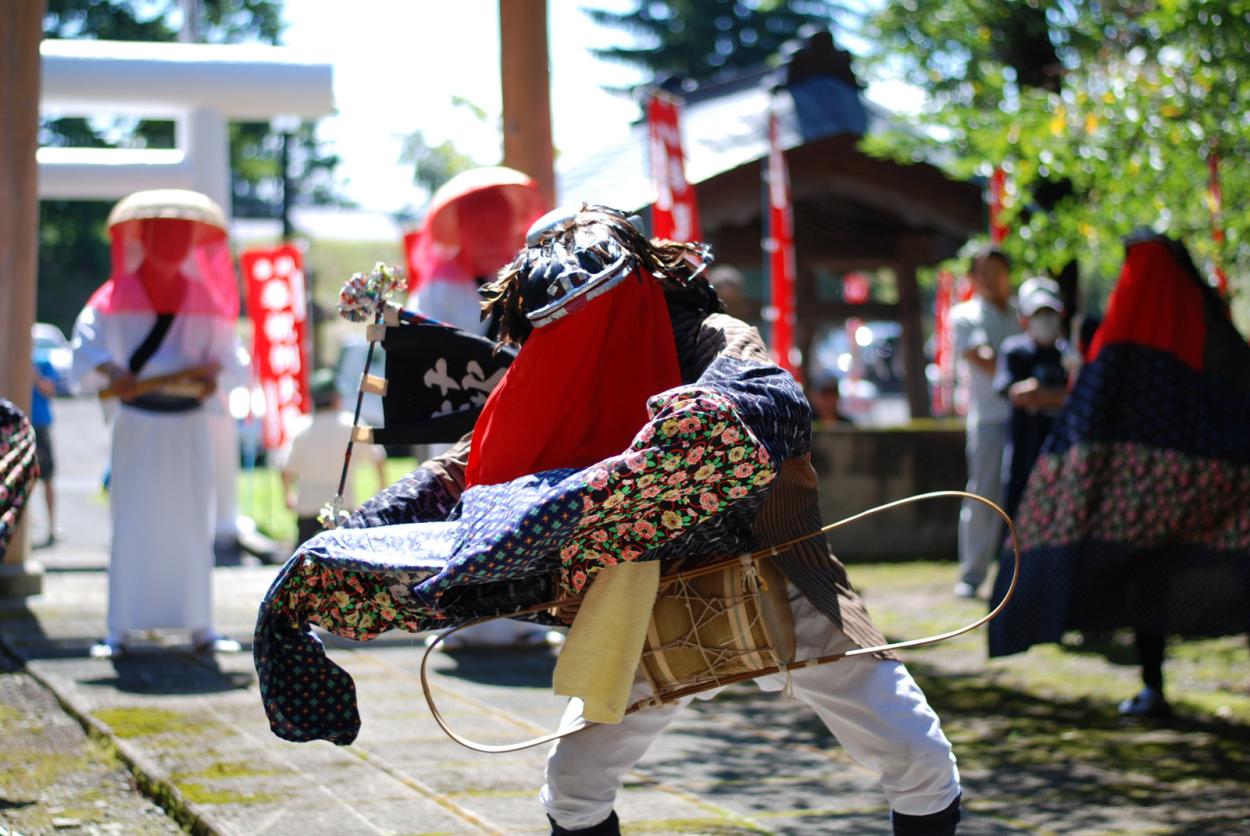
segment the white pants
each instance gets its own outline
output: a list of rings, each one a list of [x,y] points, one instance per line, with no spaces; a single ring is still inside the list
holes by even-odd
[[[958,531],[958,542],[960,569],[960,580],[976,588],[985,581],[989,567],[996,558],[1001,544],[1002,530],[1002,519],[985,504],[971,500],[964,500],[961,509]],[[966,434],[966,455],[968,474],[966,490],[1000,504],[1004,502],[1003,459],[1007,430],[1006,422],[968,423]]]
[[[860,764],[880,775],[882,788],[893,810],[918,816],[942,811],[960,794],[959,776],[952,750],[922,692],[901,663],[862,656],[792,672],[790,684],[794,697],[814,710],[840,743]],[[540,799],[549,816],[566,829],[583,829],[599,823],[609,816],[623,777],[645,753],[652,741],[689,701],[689,697],[677,704],[647,709],[626,716],[619,725],[597,725],[557,741],[549,753]],[[854,646],[839,629],[793,587],[788,585],[795,621],[797,660],[836,653]],[[782,691],[788,678],[782,673],[754,680],[763,691]],[[561,724],[570,724],[581,718],[581,700],[572,699]],[[640,676],[635,683],[630,702],[649,696],[650,687]],[[710,699],[718,691],[708,691],[699,698]]]

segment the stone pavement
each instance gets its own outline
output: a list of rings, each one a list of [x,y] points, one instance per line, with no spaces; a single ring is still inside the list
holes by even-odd
[[[454,744],[432,723],[416,675],[422,649],[416,637],[394,634],[364,645],[331,639],[334,657],[356,678],[363,721],[361,736],[351,747],[286,743],[271,735],[261,708],[250,654],[198,656],[169,647],[146,647],[117,662],[87,658],[86,650],[103,629],[106,578],[103,571],[50,571],[45,594],[22,608],[10,605],[0,613],[0,633],[7,649],[22,658],[30,675],[48,687],[75,717],[112,745],[155,797],[163,800],[183,824],[194,831],[243,834],[390,833],[542,833],[546,825],[534,796],[542,775],[543,748],[507,755],[481,755]],[[852,763],[796,705],[781,706],[748,686],[712,703],[693,707],[658,744],[626,786],[617,808],[632,832],[737,833],[887,832],[886,809],[870,775]],[[515,740],[555,728],[563,703],[548,692],[554,657],[547,652],[480,653],[440,654],[435,662],[434,691],[447,721],[469,736],[491,741]],[[258,602],[276,570],[272,566],[217,569],[215,587],[219,625],[240,638],[248,638]],[[769,718],[762,724],[751,717],[758,711]]]
[[[26,602],[0,602],[0,653],[22,662],[22,671],[0,669],[0,833],[166,833],[177,824],[195,833],[316,835],[321,834],[544,833],[545,821],[536,800],[545,750],[489,756],[462,748],[443,735],[430,717],[417,677],[422,650],[420,638],[396,633],[365,645],[330,639],[331,654],[356,680],[364,723],[353,746],[284,743],[270,733],[261,707],[250,654],[203,656],[153,645],[115,662],[88,658],[88,646],[104,633],[108,518],[98,495],[101,439],[89,404],[70,404],[61,413],[61,542],[34,555],[48,567],[44,594]],[[964,834],[1250,834],[1250,697],[1243,695],[1247,652],[1241,638],[1176,651],[1168,674],[1182,715],[1174,725],[1133,727],[1115,717],[1114,700],[1136,687],[1133,666],[1081,648],[1043,648],[1006,660],[986,661],[982,634],[906,656],[955,743],[966,790]],[[617,805],[627,833],[746,834],[888,834],[887,810],[872,776],[852,762],[807,709],[747,684],[686,710],[631,775]],[[553,657],[546,652],[437,655],[432,679],[441,711],[457,731],[487,742],[513,741],[555,728],[563,703],[549,693]],[[981,603],[951,601],[949,563],[851,567],[878,621],[890,636],[913,636],[949,628],[983,611]],[[258,604],[278,568],[246,564],[214,571],[217,626],[248,644]],[[41,508],[31,511],[39,540]]]
[[[250,654],[203,656],[151,645],[115,662],[88,658],[86,650],[103,631],[106,575],[98,569],[54,570],[40,599],[0,606],[0,641],[133,774],[138,785],[191,832],[234,834],[322,834],[543,833],[545,823],[534,796],[542,775],[543,749],[489,756],[462,748],[443,735],[429,715],[416,677],[422,649],[419,638],[397,633],[363,645],[331,638],[332,655],[356,680],[364,726],[351,747],[283,742],[270,733],[261,707]],[[1075,702],[1056,703],[1000,685],[970,650],[949,666],[925,655],[912,665],[942,714],[960,755],[969,803],[962,834],[1250,833],[1245,728],[1206,725],[1123,734],[1110,711],[1092,715]],[[871,775],[853,763],[804,707],[740,684],[710,703],[697,702],[682,714],[630,777],[617,806],[628,833],[887,834],[886,807]],[[555,727],[563,703],[548,692],[554,657],[545,652],[477,653],[437,655],[432,679],[440,708],[453,728],[489,743],[521,739]],[[107,815],[59,814],[53,804],[0,770],[0,824],[20,833],[71,832],[164,832],[141,797],[124,797],[126,776],[116,767],[90,779],[117,790],[91,799],[105,801]],[[214,575],[218,626],[246,641],[256,609],[276,567],[220,567]],[[877,609],[897,611],[915,602],[912,592],[873,589],[869,596]],[[10,745],[8,692],[0,686],[0,728]],[[1173,783],[1164,786],[1125,747],[1135,747]],[[42,709],[50,726],[59,725],[49,697]],[[75,761],[62,764],[62,772],[98,769]],[[1086,748],[1068,754],[1062,747],[1079,742]]]

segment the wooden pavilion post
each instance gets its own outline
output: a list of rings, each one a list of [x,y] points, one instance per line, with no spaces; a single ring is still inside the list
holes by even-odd
[[[555,205],[554,155],[552,137],[548,55],[547,0],[499,0],[499,18],[501,42],[501,73],[503,108],[503,164],[531,176],[538,184],[548,208]]]
[[[38,229],[37,169],[36,158],[41,68],[40,47],[45,0],[10,0],[0,4],[0,395],[29,411],[33,381],[31,329],[35,314]],[[40,593],[42,586],[42,567],[27,561],[28,547],[25,526],[19,526],[0,567],[0,597],[22,597]]]
[[[905,373],[904,386],[911,418],[930,417],[931,405],[927,382],[920,293],[916,273],[916,262],[904,246],[905,253],[894,265],[899,298],[900,318],[902,329],[902,347]]]

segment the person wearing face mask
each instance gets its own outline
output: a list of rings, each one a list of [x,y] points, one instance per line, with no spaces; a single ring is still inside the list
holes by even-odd
[[[1022,283],[1018,296],[1020,311],[1026,330],[1003,341],[998,360],[993,389],[1009,400],[1011,407],[1008,438],[1003,457],[1003,478],[1007,513],[1014,515],[1018,507],[1030,472],[1067,393],[1068,374],[1064,359],[1068,349],[1062,335],[1064,309],[1057,282],[1048,278],[1031,278]]]

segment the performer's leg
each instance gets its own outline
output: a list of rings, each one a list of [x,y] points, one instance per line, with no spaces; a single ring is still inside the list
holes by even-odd
[[[959,776],[951,746],[941,730],[940,722],[920,689],[901,662],[862,656],[792,672],[789,678],[777,674],[757,681],[764,690],[772,690],[788,685],[797,699],[813,708],[849,754],[862,765],[880,775],[882,787],[893,811],[910,816],[927,816],[945,812],[960,796]],[[853,645],[835,625],[790,585],[798,659],[842,652]],[[953,806],[957,822],[958,804]]]
[[[689,699],[678,704],[639,711],[625,716],[620,724],[595,726],[557,741],[548,755],[544,785],[540,792],[540,799],[555,827],[574,832],[603,825],[610,828],[609,819],[613,816],[613,804],[623,777],[645,753],[654,738],[662,732]],[[581,719],[581,700],[570,700],[561,725],[570,725]],[[640,677],[635,682],[630,698],[631,703],[651,694],[649,685]],[[610,834],[610,829],[590,831]]]
[[[1121,714],[1129,716],[1165,719],[1171,715],[1171,709],[1163,693],[1163,667],[1167,637],[1161,632],[1157,632],[1138,627],[1135,632],[1135,644],[1144,687],[1135,695],[1121,702],[1118,709]]]
[[[960,794],[958,772],[949,742],[943,734],[938,717],[929,706],[924,695],[901,662],[864,657],[853,657],[833,664],[794,672],[792,686],[795,697],[813,708],[847,751],[862,765],[880,774],[884,792],[893,810],[911,815],[926,815],[947,808]]]
[[[1140,628],[1135,631],[1135,643],[1142,674],[1143,684],[1148,687],[1153,687],[1162,693],[1164,685],[1163,669],[1166,641],[1165,636],[1161,633],[1153,632]]]
[[[1001,532],[1001,523],[998,515],[982,503],[965,499],[961,509],[958,532],[960,568],[960,580],[955,591],[963,597],[972,597],[985,579],[991,562],[997,554]],[[1001,423],[977,423],[967,427],[966,456],[968,471],[967,491],[984,497],[996,503],[1003,502],[1003,452],[1006,436],[1006,425]]]

